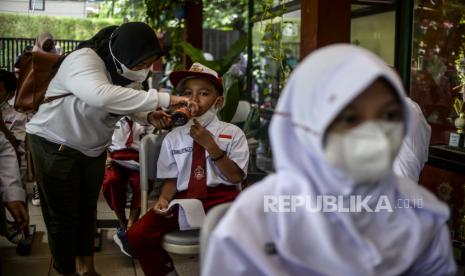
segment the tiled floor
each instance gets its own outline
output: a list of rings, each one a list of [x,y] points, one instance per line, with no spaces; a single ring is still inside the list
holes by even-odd
[[[49,250],[46,229],[41,212],[40,207],[32,206],[29,201],[29,211],[31,224],[35,224],[37,228],[30,255],[26,256],[20,256],[16,254],[16,246],[4,238],[0,236],[0,276],[35,276],[58,275],[51,266],[51,255]],[[103,235],[102,250],[95,253],[95,260],[96,270],[102,275],[123,276],[144,275],[140,266],[136,259],[129,258],[120,251],[118,246],[113,241],[112,237],[115,233],[117,229],[103,229]],[[199,275],[198,256],[177,256],[172,256],[177,270],[178,274],[188,276]],[[98,204],[98,219],[114,219],[113,213],[110,209],[101,195]],[[32,188],[28,185],[29,195]]]

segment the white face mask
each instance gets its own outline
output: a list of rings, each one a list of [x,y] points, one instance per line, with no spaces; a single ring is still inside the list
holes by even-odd
[[[204,127],[206,126],[216,117],[219,110],[220,109],[216,108],[216,100],[215,103],[203,114],[197,117],[195,117],[191,118],[186,125],[190,126],[194,124],[193,121],[194,118]]]
[[[374,182],[382,178],[391,168],[394,160],[400,148],[403,137],[403,124],[399,122],[370,121],[341,134],[330,133],[327,138],[325,150],[325,156],[330,164],[344,172],[355,181],[355,184],[369,183]]]
[[[118,74],[122,76],[127,79],[132,80],[132,81],[141,83],[142,82],[146,79],[151,69],[147,68],[135,71],[128,68],[113,55],[111,48],[111,44],[109,42],[109,45],[110,53],[117,69]],[[120,66],[122,70],[118,69],[118,65],[116,64],[117,62]]]

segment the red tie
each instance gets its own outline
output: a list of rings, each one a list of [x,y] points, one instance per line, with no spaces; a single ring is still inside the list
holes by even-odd
[[[133,129],[132,131],[133,122],[126,117],[125,117],[127,124],[128,122],[129,131],[129,135],[127,140],[125,144],[126,146],[126,148],[130,148],[133,142]]]
[[[205,149],[200,145],[194,141],[193,146],[192,161],[191,168],[191,172],[188,186],[187,195],[188,198],[205,198],[207,195],[206,170],[206,164]]]

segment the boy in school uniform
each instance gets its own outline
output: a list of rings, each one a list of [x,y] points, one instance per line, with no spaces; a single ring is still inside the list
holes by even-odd
[[[15,148],[16,152],[24,155],[25,126],[26,120],[26,115],[21,113],[17,112],[9,102],[13,97],[16,90],[17,82],[16,76],[11,72],[2,69],[0,72],[0,118],[1,120],[0,125],[0,129],[4,132],[6,137]]]
[[[115,126],[115,130],[112,137],[112,143],[108,148],[104,181],[102,185],[102,192],[110,208],[114,211],[119,223],[119,228],[117,232],[113,237],[116,243],[122,248],[121,236],[125,233],[126,229],[131,227],[134,223],[139,218],[141,205],[140,190],[140,177],[139,170],[137,166],[139,162],[139,147],[141,139],[147,134],[153,132],[153,126],[149,125],[142,125],[133,121],[125,115]],[[129,218],[127,219],[125,214],[126,200],[126,192],[129,183],[133,194],[131,202]]]
[[[161,211],[166,209],[171,199],[190,198],[196,198],[202,201],[203,206],[206,212],[215,205],[234,200],[238,193],[238,186],[246,176],[249,153],[246,138],[242,130],[231,124],[219,120],[216,116],[224,101],[222,81],[217,72],[199,63],[194,63],[189,71],[178,71],[170,74],[170,80],[177,89],[178,93],[198,103],[200,111],[186,125],[173,129],[164,139],[158,161],[157,172],[158,178],[165,179],[160,196],[153,208],[128,230],[127,236],[130,247],[139,261],[146,276],[174,274],[174,268],[171,258],[160,246],[161,237],[167,233],[179,228],[176,209],[167,213]]]

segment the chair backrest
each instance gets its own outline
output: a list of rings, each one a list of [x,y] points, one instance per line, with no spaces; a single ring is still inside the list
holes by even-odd
[[[208,213],[205,219],[201,228],[200,237],[200,268],[202,269],[205,259],[208,246],[208,241],[211,234],[214,229],[220,220],[225,214],[231,205],[233,203],[229,202],[227,203],[219,204],[211,209]]]
[[[241,123],[245,122],[251,110],[251,104],[247,101],[239,101],[238,104],[236,111],[232,119],[231,118],[231,123]]]
[[[140,170],[140,177],[141,199],[141,214],[143,215],[147,210],[148,191],[149,185],[148,186],[149,180],[156,180],[157,163],[161,148],[163,140],[167,133],[167,132],[157,134],[149,134],[143,137],[140,144],[139,156]]]

